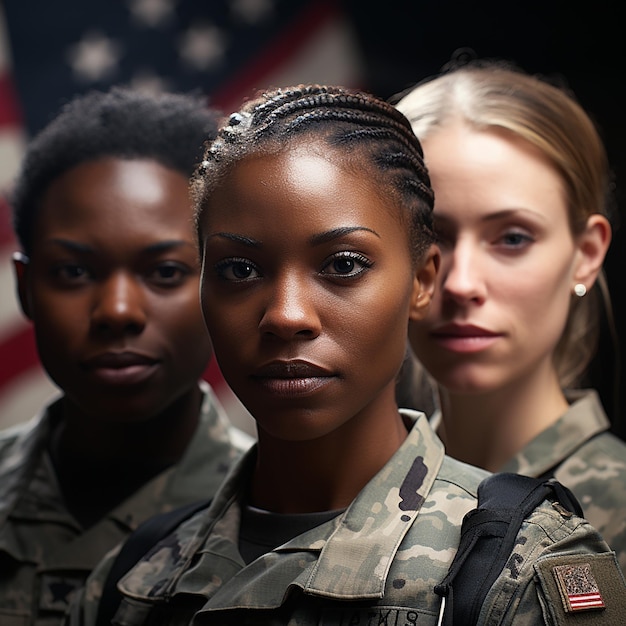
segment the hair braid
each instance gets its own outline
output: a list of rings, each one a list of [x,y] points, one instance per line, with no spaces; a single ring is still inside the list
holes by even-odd
[[[427,170],[424,164],[422,148],[405,116],[390,104],[370,94],[341,87],[314,85],[300,85],[264,93],[260,96],[247,102],[220,127],[217,138],[207,146],[203,163],[198,169],[192,181],[192,189],[195,197],[197,224],[212,192],[233,165],[247,156],[280,151],[295,137],[314,136],[327,143],[339,153],[344,153],[346,162],[356,159],[367,160],[386,198],[402,208],[402,216],[408,219],[412,248],[416,257],[432,242],[432,215],[433,195]]]

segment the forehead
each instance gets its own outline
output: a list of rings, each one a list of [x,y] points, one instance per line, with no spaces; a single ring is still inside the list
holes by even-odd
[[[189,221],[191,216],[191,202],[189,198],[187,178],[181,173],[150,159],[127,159],[109,157],[81,163],[68,170],[54,180],[45,191],[39,203],[36,225],[37,230],[44,228],[61,225],[68,227],[103,221],[116,221],[120,224],[129,224],[144,220],[160,222]]]
[[[442,216],[470,217],[476,211],[481,212],[503,209],[531,209],[540,214],[551,214],[567,220],[568,207],[564,182],[560,174],[551,162],[540,150],[523,139],[515,136],[508,132],[495,129],[478,130],[463,124],[454,124],[441,129],[426,138],[424,144],[425,155],[436,197],[435,214]]]
[[[344,150],[329,146],[323,139],[308,136],[289,141],[279,149],[264,150],[247,155],[232,165],[209,199],[209,206],[214,207],[231,197],[255,199],[270,189],[269,199],[286,196],[305,205],[322,197],[330,198],[348,195],[358,190],[375,191],[369,172],[364,167],[363,159],[359,159],[362,168],[352,166]]]
[[[88,237],[103,244],[113,239],[121,239],[127,234],[141,234],[145,238],[171,237],[167,232],[186,237],[193,237],[192,218],[192,205],[189,196],[187,178],[181,173],[166,167],[152,160],[134,160],[107,158],[83,163],[69,170],[54,180],[41,198],[33,231],[37,239],[63,234],[74,237]]]
[[[228,206],[231,211],[245,212],[272,211],[281,203],[288,203],[294,211],[304,212],[325,207],[331,208],[339,215],[345,216],[372,204],[386,218],[397,213],[390,195],[382,193],[371,172],[372,168],[364,157],[346,156],[346,151],[329,146],[323,139],[306,137],[303,141],[293,140],[279,150],[264,151],[250,154],[233,164],[210,195],[202,213],[201,226],[208,220],[212,221],[220,207]]]

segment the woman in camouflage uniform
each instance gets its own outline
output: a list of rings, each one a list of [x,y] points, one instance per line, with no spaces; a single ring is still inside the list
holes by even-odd
[[[605,150],[590,118],[568,93],[546,81],[498,63],[473,62],[414,87],[396,105],[408,118],[422,143],[437,199],[434,214],[442,256],[438,293],[428,317],[410,328],[411,344],[422,363],[441,386],[441,410],[432,417],[449,455],[489,470],[515,472],[531,476],[553,475],[575,493],[587,517],[616,551],[622,568],[626,568],[626,444],[609,432],[610,425],[596,391],[579,388],[597,343],[600,299],[608,300],[602,265],[612,235],[608,218],[609,174]]]

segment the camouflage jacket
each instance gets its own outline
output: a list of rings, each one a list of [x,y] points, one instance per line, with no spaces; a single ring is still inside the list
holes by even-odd
[[[148,552],[118,584],[124,596],[113,623],[128,626],[214,624],[221,626],[272,625],[306,626],[311,625],[404,625],[435,626],[442,602],[432,589],[443,578],[457,549],[463,515],[476,506],[476,486],[487,473],[444,456],[443,446],[429,426],[424,414],[403,412],[416,422],[403,445],[342,514],[296,537],[246,565],[238,551],[239,519],[256,458],[255,448],[237,464],[208,508],[196,514]],[[527,625],[579,623],[568,621],[551,574],[556,566],[591,567],[599,580],[607,607],[603,624],[620,624],[626,609],[626,584],[607,545],[587,522],[546,501],[528,518],[520,532],[516,551],[489,593],[479,623]],[[67,623],[73,626],[93,626],[104,576],[109,566],[106,562],[89,578],[81,603],[73,604]]]
[[[580,502],[587,519],[601,534],[617,555],[622,570],[626,573],[626,443],[609,432],[610,424],[596,391],[568,392],[567,396],[571,404],[569,410],[551,427],[540,434],[503,467],[501,471],[514,472],[532,476],[539,476],[549,473],[571,489]]]
[[[204,395],[200,422],[183,458],[178,464],[156,476],[88,530],[82,529],[65,507],[47,451],[53,417],[58,400],[45,409],[38,418],[0,433],[0,625],[5,626],[47,626],[61,623],[70,600],[77,587],[81,586],[89,573],[108,551],[126,538],[137,525],[149,516],[214,494],[232,461],[251,444],[250,438],[230,425],[219,402],[208,385],[202,383]]]
[[[616,553],[622,570],[626,573],[626,443],[609,432],[610,423],[594,390],[566,392],[571,407],[555,424],[542,432],[501,468],[501,472],[512,472],[535,477],[553,475],[563,484],[571,489],[581,504],[587,519],[601,534]],[[435,413],[430,423],[435,429],[441,418],[441,413]]]

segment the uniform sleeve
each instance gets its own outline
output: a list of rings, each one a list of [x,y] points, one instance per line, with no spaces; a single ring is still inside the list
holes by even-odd
[[[589,523],[559,507],[546,502],[529,517],[522,526],[516,540],[516,545],[507,563],[487,595],[478,622],[482,626],[522,626],[539,625],[552,626],[597,625],[623,626],[626,613],[626,583],[615,556],[601,536]]]
[[[103,588],[105,582],[121,546],[118,546],[109,552],[94,569],[88,578],[83,588],[77,593],[76,593],[65,617],[64,626],[96,626],[96,620]]]

